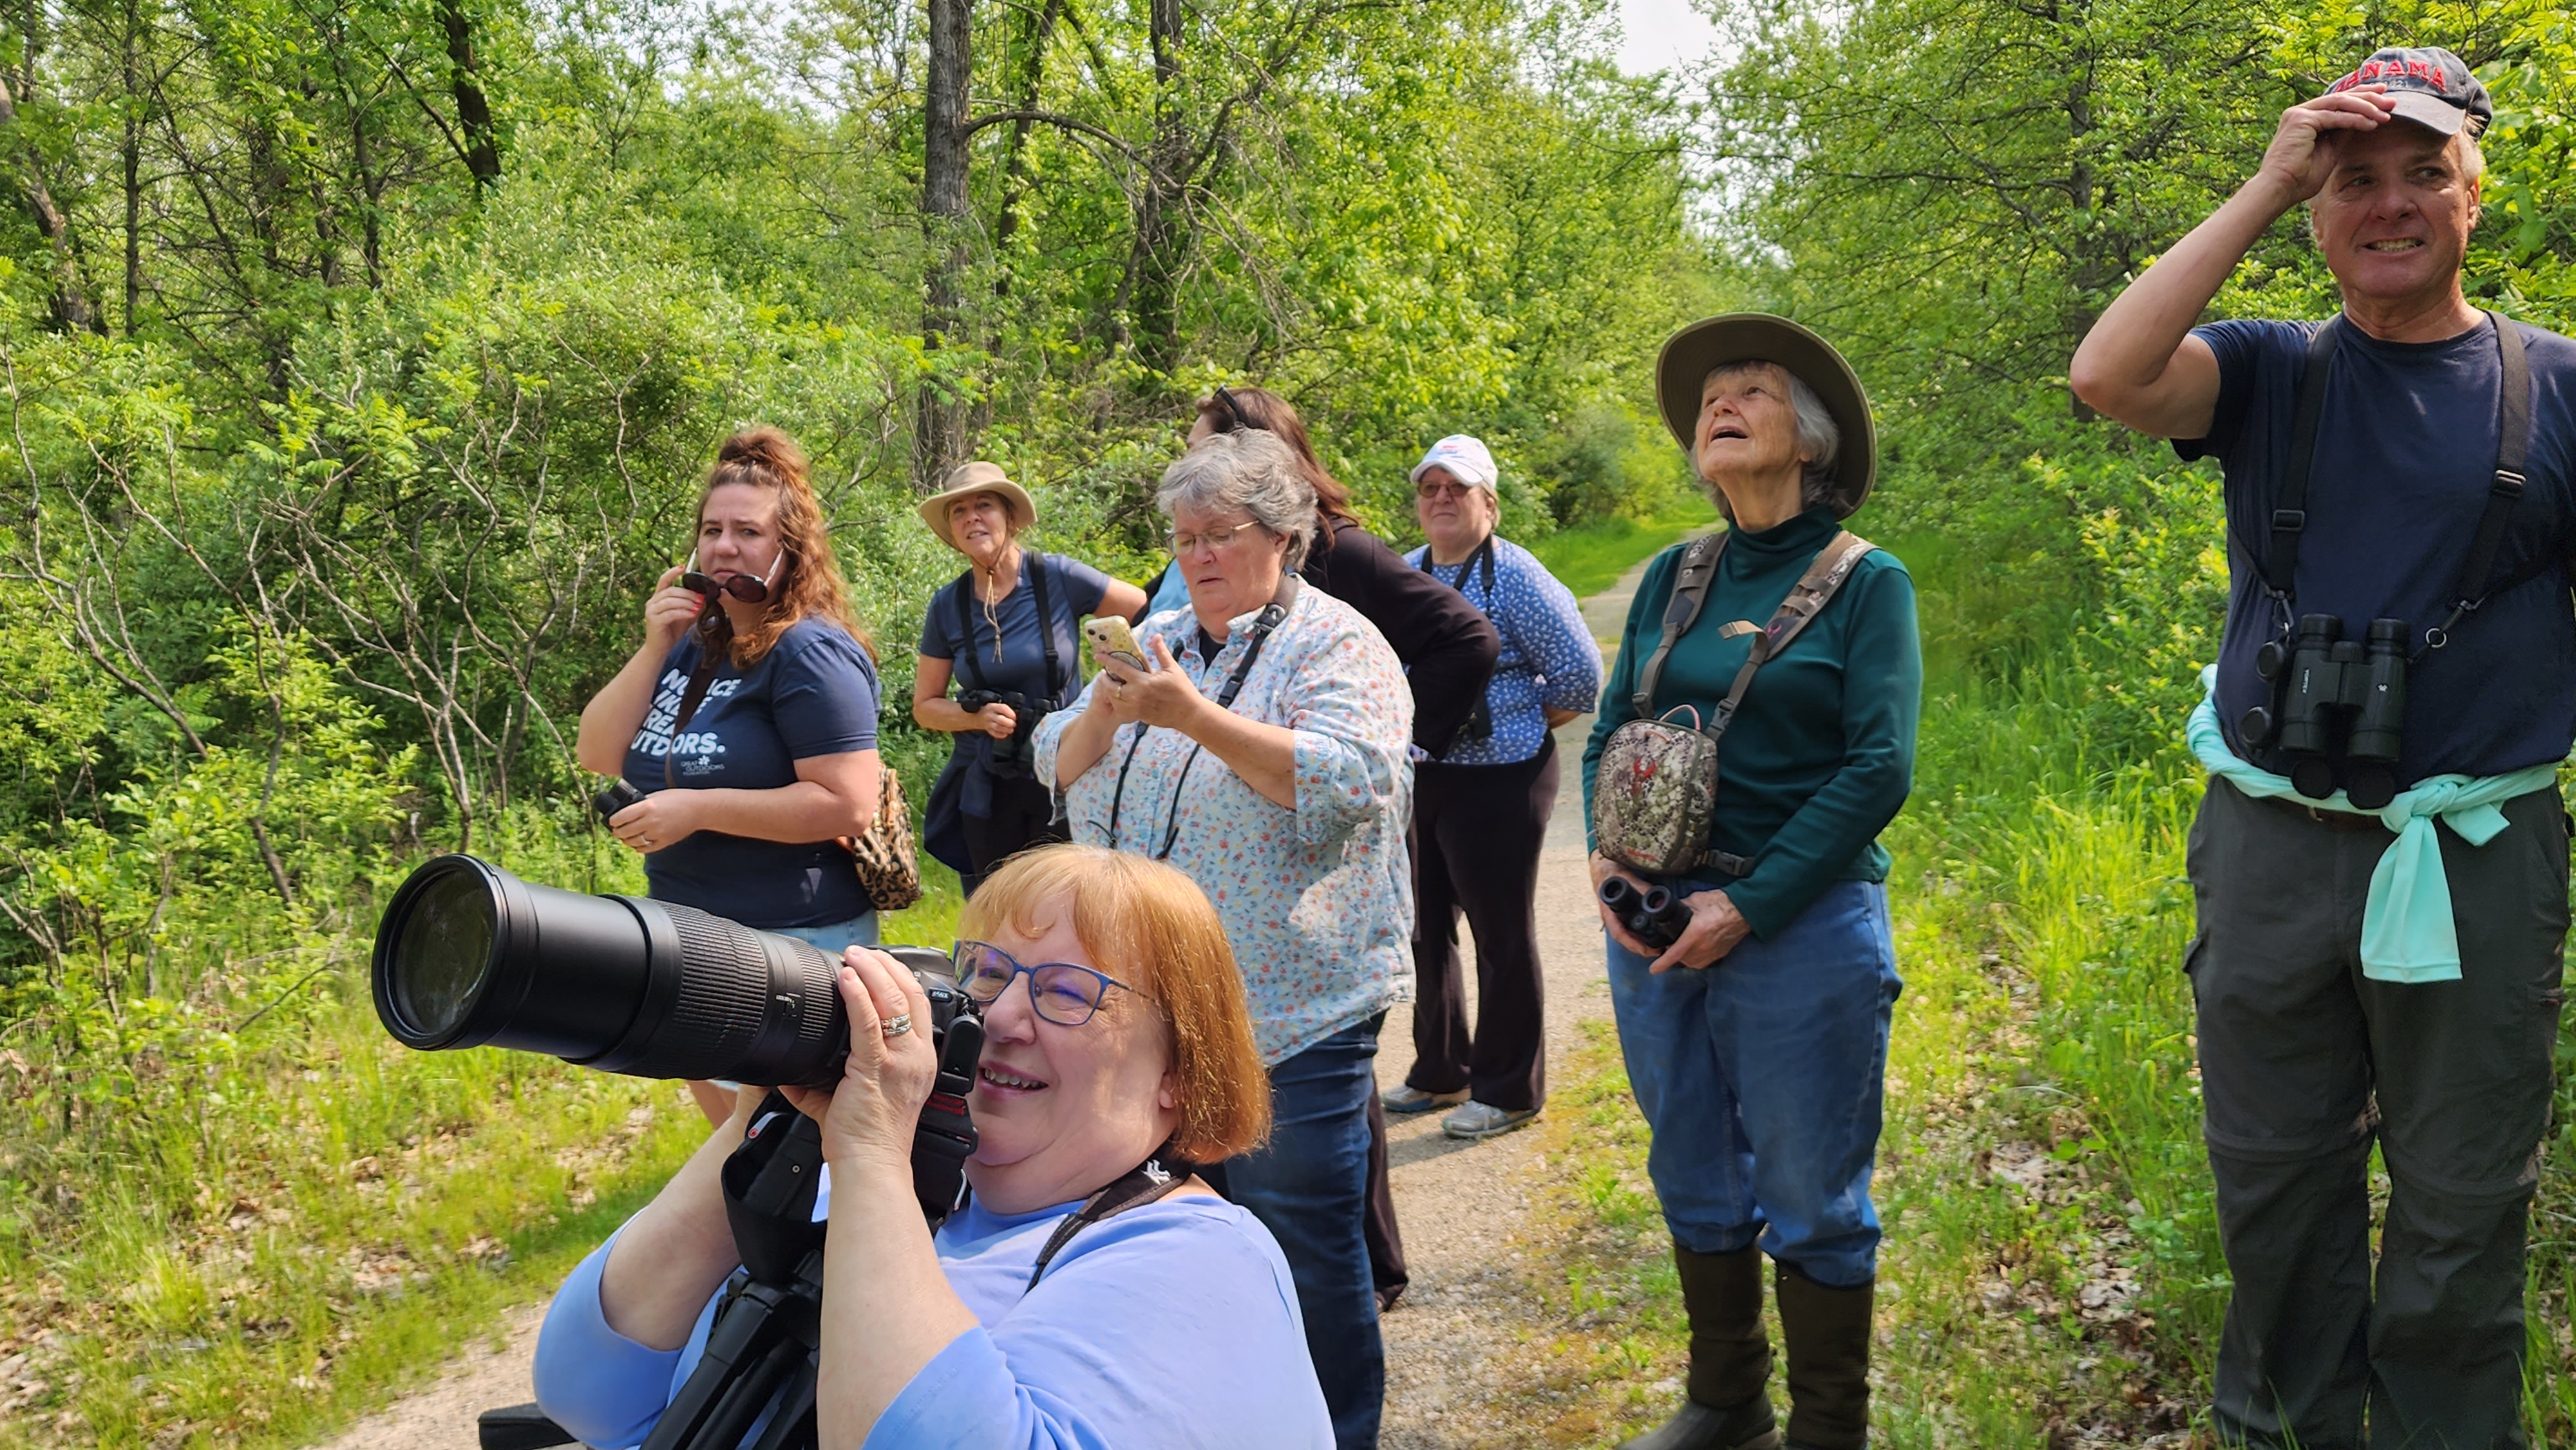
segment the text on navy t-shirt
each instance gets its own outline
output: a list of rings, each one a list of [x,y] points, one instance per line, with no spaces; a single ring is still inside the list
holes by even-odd
[[[717,668],[704,700],[674,744],[671,729],[700,647],[694,636],[685,637],[664,659],[651,709],[626,752],[625,778],[647,794],[665,789],[665,755],[670,755],[672,788],[776,789],[795,783],[797,760],[876,748],[880,692],[873,662],[847,631],[827,620],[808,618],[789,625],[766,655],[746,673],[729,658]],[[766,929],[831,925],[858,917],[872,908],[847,852],[835,841],[789,844],[703,831],[644,857],[651,895]]]
[[[2439,343],[2385,343],[2343,323],[2324,401],[2292,591],[2296,613],[2340,616],[2345,639],[2361,639],[2375,618],[2404,619],[2415,647],[2448,615],[2496,467],[2500,360],[2493,328],[2486,322]],[[2513,511],[2488,585],[2544,560],[2536,575],[2492,598],[2452,630],[2445,648],[2421,650],[2410,666],[2397,776],[2401,788],[2435,774],[2495,775],[2564,758],[2576,733],[2576,625],[2565,558],[2576,509],[2576,342],[2520,323],[2534,388],[2526,489]],[[2315,323],[2229,321],[2195,329],[2219,360],[2220,392],[2209,436],[2174,442],[2181,457],[2221,459],[2230,532],[2231,596],[2217,679],[2217,710],[2232,750],[2266,769],[2283,769],[2277,750],[2249,751],[2235,727],[2248,707],[2271,704],[2271,687],[2254,672],[2255,651],[2280,634],[2278,613],[2245,549],[2269,552],[2271,516],[2292,446],[2292,419]]]

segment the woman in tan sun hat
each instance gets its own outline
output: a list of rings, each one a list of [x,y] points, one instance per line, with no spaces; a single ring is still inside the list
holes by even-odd
[[[1143,591],[1071,558],[1022,548],[1018,537],[1037,519],[1034,499],[997,464],[976,460],[952,469],[941,491],[918,504],[922,519],[941,540],[966,558],[970,566],[931,599],[925,613],[913,693],[913,716],[922,727],[953,734],[956,742],[925,811],[925,844],[933,855],[958,870],[969,896],[998,862],[1034,843],[1063,840],[1047,788],[1031,774],[1029,745],[1038,720],[1067,702],[1079,687],[1078,621],[1091,613],[1132,614],[1144,605]]]
[[[1669,890],[1678,913],[1603,912],[1614,1012],[1632,1088],[1653,1134],[1648,1167],[1672,1236],[1691,1336],[1685,1405],[1625,1450],[1858,1450],[1867,1437],[1868,1370],[1879,1223],[1869,1198],[1896,975],[1885,888],[1889,857],[1877,839],[1908,793],[1922,678],[1913,590],[1904,566],[1841,528],[1874,482],[1875,442],[1866,396],[1848,363],[1817,335],[1781,317],[1741,313],[1694,323],[1666,343],[1656,377],[1662,414],[1731,528],[1667,551],[1643,575],[1583,763],[1594,883]],[[1783,1440],[1766,1393],[1772,1358],[1763,1322],[1763,1257],[1773,1260],[1792,1409]],[[1717,736],[1714,797],[1688,771],[1655,785],[1662,764],[1702,748]],[[1633,868],[1648,858],[1670,873],[1651,877]]]

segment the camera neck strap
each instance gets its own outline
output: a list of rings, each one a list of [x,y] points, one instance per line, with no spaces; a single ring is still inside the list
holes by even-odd
[[[1486,603],[1477,607],[1490,615],[1495,584],[1494,533],[1488,532],[1478,549],[1462,562],[1455,583],[1443,577],[1427,546],[1424,552],[1421,568],[1437,580],[1454,588],[1463,595],[1467,579],[1481,570],[1480,580]]]
[[[1263,607],[1245,633],[1246,647],[1214,698],[1218,708],[1230,711],[1270,636],[1285,622],[1298,596],[1302,582],[1295,571],[1285,571],[1271,602]],[[1166,861],[1176,845],[1179,828],[1177,814],[1183,787],[1203,747],[1195,743],[1173,784],[1162,840],[1150,859]],[[1108,830],[1113,847],[1117,841],[1125,786],[1148,727],[1140,723],[1130,733],[1129,747],[1115,783]]]
[[[1177,1171],[1163,1167],[1159,1153],[1092,1195],[1078,1210],[1062,1219],[1038,1254],[1022,1294],[1034,1289],[1062,1248],[1084,1228],[1120,1213],[1158,1201],[1184,1186],[1191,1177],[1187,1164],[1180,1164]]]
[[[2444,622],[2426,630],[2418,648],[2441,648],[2461,619],[2494,596],[2535,576],[2557,560],[2546,553],[2505,579],[2489,584],[2511,514],[2523,494],[2532,423],[2529,369],[2520,330],[2501,313],[2488,311],[2499,351],[2498,445],[2487,497]],[[2255,562],[2266,593],[2281,606],[2286,623],[2295,623],[2295,578],[2301,540],[2308,516],[2305,506],[2342,320],[2340,316],[2327,320],[2311,338],[2292,422],[2291,455],[2270,520],[2270,549]]]

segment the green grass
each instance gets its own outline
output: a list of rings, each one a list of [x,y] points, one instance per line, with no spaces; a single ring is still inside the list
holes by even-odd
[[[1718,526],[1716,510],[1701,503],[1679,510],[1642,521],[1621,515],[1558,532],[1533,545],[1530,552],[1578,598],[1597,593],[1615,583],[1629,568],[1682,538]]]

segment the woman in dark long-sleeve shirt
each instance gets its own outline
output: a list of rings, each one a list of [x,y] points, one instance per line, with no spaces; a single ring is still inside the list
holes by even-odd
[[[1920,706],[1921,666],[1911,577],[1892,555],[1869,549],[1791,642],[1758,666],[1719,744],[1719,778],[1701,867],[1665,883],[1690,907],[1689,925],[1668,949],[1647,947],[1605,908],[1610,984],[1630,1082],[1653,1134],[1648,1167],[1671,1232],[1692,1336],[1685,1404],[1672,1420],[1622,1450],[1723,1450],[1776,1445],[1760,1261],[1773,1258],[1792,1406],[1785,1442],[1802,1450],[1861,1450],[1867,1431],[1867,1381],[1878,1222],[1869,1199],[1892,1005],[1899,991],[1884,886],[1890,860],[1876,838],[1907,796]],[[1875,442],[1865,396],[1847,364],[1823,340],[1781,318],[1737,314],[1688,327],[1666,345],[1658,377],[1663,414],[1730,523],[1697,619],[1673,643],[1644,710],[1633,701],[1644,665],[1659,643],[1686,545],[1659,556],[1642,579],[1583,762],[1588,828],[1609,737],[1629,720],[1690,708],[1709,721],[1775,614],[1869,491]],[[1636,876],[1597,853],[1593,880]]]

